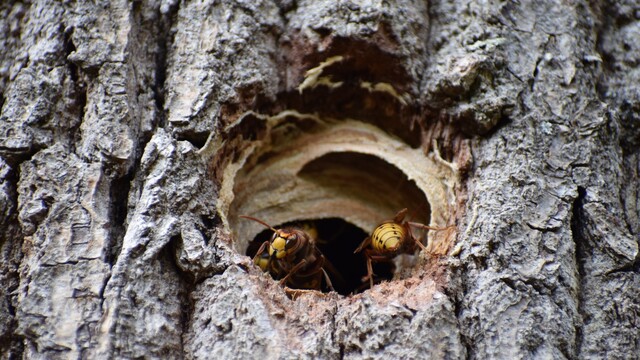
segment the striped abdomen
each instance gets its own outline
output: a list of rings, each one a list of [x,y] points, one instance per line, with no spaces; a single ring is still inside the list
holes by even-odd
[[[387,222],[380,225],[375,229],[372,235],[372,245],[374,249],[381,253],[391,253],[396,251],[401,247],[406,235],[406,231],[404,227],[399,224],[391,222]]]

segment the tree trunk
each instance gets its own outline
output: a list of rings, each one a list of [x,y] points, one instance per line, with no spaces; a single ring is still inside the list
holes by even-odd
[[[105,1],[79,4],[45,0],[32,3],[6,2],[1,5],[0,70],[0,358],[481,358],[640,358],[640,258],[638,252],[639,217],[640,73],[640,8],[633,3],[610,2],[340,1]],[[337,292],[286,291],[247,257],[264,227],[238,217],[253,215],[276,227],[298,220],[317,228],[319,247],[336,266]],[[406,206],[412,220],[449,230],[429,231],[426,251],[397,257],[385,279],[369,290],[362,254],[351,254],[368,232]]]

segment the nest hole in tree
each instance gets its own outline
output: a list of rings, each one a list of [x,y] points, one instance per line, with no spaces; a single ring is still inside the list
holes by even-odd
[[[408,220],[439,227],[450,225],[455,204],[455,186],[460,182],[456,167],[433,154],[425,152],[419,127],[411,124],[417,115],[403,84],[391,80],[404,78],[396,76],[383,77],[384,67],[375,72],[367,70],[372,64],[345,56],[331,56],[311,70],[296,90],[281,94],[272,108],[277,113],[270,115],[249,111],[225,123],[225,127],[208,140],[202,153],[213,151],[212,175],[220,181],[218,211],[224,227],[230,231],[235,251],[253,257],[259,246],[273,234],[261,224],[238,217],[243,214],[260,219],[276,228],[305,223],[315,225],[319,234],[319,248],[332,264],[344,282],[334,281],[340,294],[350,294],[368,286],[361,281],[367,271],[364,254],[352,252],[380,222],[392,219],[399,210],[408,207]],[[394,264],[375,264],[377,281],[409,276],[421,263],[395,259]],[[430,254],[440,255],[447,252],[453,240],[449,235],[416,232]]]
[[[261,219],[276,228],[304,223],[313,224],[318,230],[318,247],[333,266],[329,274],[338,292],[345,296],[368,287],[361,280],[366,273],[366,260],[363,253],[353,254],[356,248],[377,225],[392,218],[400,210],[408,207],[408,220],[433,225],[432,206],[426,194],[435,195],[444,191],[444,184],[433,177],[438,166],[427,160],[422,152],[370,124],[352,120],[319,122],[315,128],[306,121],[300,122],[290,119],[267,130],[267,138],[263,139],[260,147],[254,148],[234,174],[231,191],[233,195],[225,217],[234,235],[236,250],[253,257],[259,246],[272,235],[272,231],[255,222],[240,218],[239,215],[248,215]],[[375,281],[392,280],[395,275],[412,273],[398,263],[382,262],[374,264]],[[443,216],[447,211],[440,208],[438,213],[439,224],[446,223]],[[427,245],[426,234],[416,230],[416,235]],[[416,266],[416,262],[409,262],[411,268]]]
[[[392,165],[374,156],[352,152],[332,152],[309,162],[298,172],[297,177],[303,181],[324,189],[323,193],[334,194],[334,198],[326,200],[340,202],[348,208],[356,209],[366,207],[377,210],[378,222],[382,222],[393,217],[398,210],[408,207],[411,220],[429,224],[430,210],[426,197],[406,175]],[[366,259],[363,253],[353,252],[374,228],[363,229],[342,218],[318,218],[312,214],[301,213],[300,218],[280,224],[273,224],[276,228],[289,227],[302,228],[312,226],[317,232],[317,245],[330,264],[326,266],[329,275],[337,292],[346,295],[366,289],[368,283],[362,280],[366,273]],[[395,273],[402,269],[389,261],[373,263],[376,282],[392,279]],[[270,240],[273,233],[270,229],[266,229],[259,232],[247,246],[246,255],[253,257],[263,242]],[[424,233],[416,231],[417,235],[424,241]],[[331,209],[325,209],[329,214]],[[322,202],[322,198],[315,201]]]

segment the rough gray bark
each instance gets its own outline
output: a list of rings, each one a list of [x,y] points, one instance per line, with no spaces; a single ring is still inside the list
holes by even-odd
[[[640,82],[640,8],[632,1],[573,2],[377,1],[358,2],[302,1],[140,1],[132,3],[124,0],[74,4],[54,1],[8,2],[0,4],[0,107],[0,358],[209,358],[213,356],[275,358],[640,358],[639,204]],[[353,296],[310,293],[291,300],[274,281],[253,266],[219,212],[220,168],[206,152],[220,133],[233,146],[236,138],[226,134],[247,111],[271,115],[290,109],[338,118],[362,118],[432,155],[436,151],[459,168],[463,181],[456,189],[456,244],[445,256],[427,258],[411,275]],[[307,70],[336,55],[345,55],[344,70],[332,67],[333,82],[355,74],[387,85],[407,96],[370,98],[329,85],[298,92]]]

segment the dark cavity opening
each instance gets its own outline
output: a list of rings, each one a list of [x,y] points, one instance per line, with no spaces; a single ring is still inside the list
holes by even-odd
[[[354,254],[353,252],[368,235],[361,229],[339,218],[314,220],[286,223],[276,227],[277,228],[290,226],[295,227],[314,227],[317,231],[318,236],[317,245],[330,264],[325,267],[336,291],[343,295],[348,295],[366,290],[368,286],[368,281],[363,281],[363,277],[367,276],[366,261],[363,253]],[[394,272],[393,264],[389,262],[373,263],[376,283],[385,280],[391,280]],[[270,240],[273,232],[266,228],[249,244],[246,254],[253,258],[263,242]],[[323,291],[327,290],[323,287]]]

